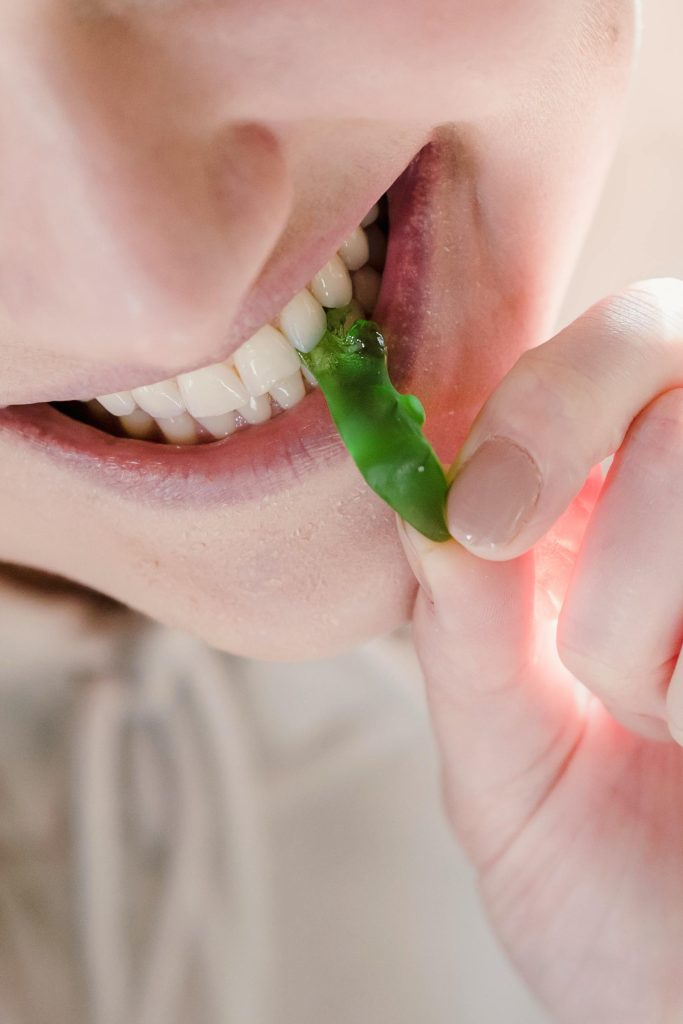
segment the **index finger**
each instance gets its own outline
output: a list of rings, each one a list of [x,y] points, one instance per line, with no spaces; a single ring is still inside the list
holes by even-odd
[[[548,342],[524,353],[480,412],[449,475],[455,478],[448,496],[447,517],[450,533],[472,552],[491,560],[506,560],[524,553],[540,539],[571,503],[594,466],[619,449],[632,421],[658,394],[683,384],[683,281],[662,279],[636,284],[623,293],[598,303]]]

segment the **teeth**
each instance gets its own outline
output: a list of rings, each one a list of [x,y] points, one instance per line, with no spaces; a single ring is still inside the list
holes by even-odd
[[[264,422],[271,417],[272,407],[269,399],[267,395],[249,397],[248,403],[241,407],[238,411],[248,424],[255,425]]]
[[[89,411],[91,417],[95,424],[99,424],[105,431],[111,422],[111,415],[100,403],[96,398],[85,403]]]
[[[156,433],[156,424],[155,419],[139,408],[135,408],[133,412],[120,417],[120,422],[126,434],[134,439],[147,440]]]
[[[308,367],[301,365],[300,371],[305,379],[313,387],[318,387],[318,381]]]
[[[140,408],[156,419],[166,419],[178,417],[186,411],[177,383],[173,380],[167,380],[156,384],[137,388],[132,391],[132,396]]]
[[[234,353],[235,365],[249,394],[255,397],[263,395],[278,381],[294,373],[300,365],[299,359],[295,351],[280,331],[270,325],[266,325],[257,332]]]
[[[375,204],[364,218],[361,222],[361,227],[366,228],[372,224],[376,221],[379,214],[379,208],[378,204]]]
[[[186,409],[191,415],[200,420],[205,417],[216,417],[235,410],[247,401],[248,393],[234,369],[224,364],[217,364],[177,376],[179,388]]]
[[[353,287],[356,299],[365,310],[372,314],[378,297],[381,283],[381,274],[368,264],[354,273],[353,280]]]
[[[355,271],[368,262],[369,256],[369,249],[368,238],[362,227],[358,227],[346,240],[342,245],[338,251],[339,256],[349,271]]]
[[[184,445],[190,445],[196,443],[197,439],[197,428],[195,420],[187,413],[182,413],[177,416],[157,419],[158,425],[166,440],[171,444]]]
[[[279,320],[282,331],[292,345],[301,352],[310,352],[320,340],[326,328],[326,317],[322,306],[306,288],[300,292],[285,306],[280,315]]]
[[[234,432],[236,428],[236,413],[233,411],[228,411],[220,415],[215,415],[197,418],[199,423],[213,436],[218,439],[223,438]]]
[[[136,403],[130,391],[122,391],[99,397],[97,400],[106,410],[115,416],[123,416],[132,414],[136,408]]]
[[[287,409],[291,408],[300,402],[305,396],[305,388],[303,379],[301,374],[298,369],[295,373],[280,381],[270,389],[270,395],[279,404],[282,409]]]
[[[228,436],[244,424],[255,425],[268,421],[277,409],[288,410],[305,398],[307,384],[319,386],[313,373],[301,363],[297,352],[308,353],[318,344],[327,327],[326,310],[349,306],[346,326],[373,314],[380,288],[387,242],[384,232],[377,223],[379,208],[377,203],[308,285],[290,300],[273,323],[261,328],[237,349],[230,361],[204,367],[155,384],[100,396],[88,403],[91,422],[111,430],[111,416],[117,417],[123,432],[133,438],[158,441],[162,438],[172,445],[187,445]]]
[[[335,255],[312,280],[310,287],[313,295],[323,307],[336,308],[347,305],[352,297],[352,284],[349,272],[339,256]]]

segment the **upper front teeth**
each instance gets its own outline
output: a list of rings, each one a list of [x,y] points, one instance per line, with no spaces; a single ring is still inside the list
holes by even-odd
[[[150,438],[158,429],[168,442],[176,444],[194,444],[204,432],[215,438],[226,437],[241,423],[258,424],[271,417],[271,398],[284,410],[296,405],[305,395],[304,377],[314,387],[316,382],[300,361],[296,351],[309,352],[318,343],[326,328],[326,309],[352,306],[354,319],[373,312],[381,276],[369,264],[377,247],[377,238],[371,244],[364,228],[369,226],[374,235],[383,234],[375,223],[379,208],[375,206],[310,282],[288,302],[274,322],[261,328],[235,351],[231,360],[181,374],[176,378],[98,397],[100,405],[119,420],[126,434],[138,438]]]
[[[131,394],[137,405],[151,416],[158,419],[172,418],[180,415],[186,411],[184,403],[178,385],[175,380],[166,380],[153,385],[143,386],[132,390]]]
[[[113,415],[119,417],[125,416],[133,414],[137,407],[137,404],[130,391],[123,391],[101,396],[97,399],[104,408]]]
[[[279,380],[290,376],[299,370],[300,361],[294,349],[281,332],[271,325],[264,325],[234,353],[235,366],[248,392],[255,397],[263,395]]]
[[[249,398],[247,390],[234,369],[225,364],[217,364],[179,375],[177,379],[182,397],[187,411],[197,418],[218,416],[239,409]]]

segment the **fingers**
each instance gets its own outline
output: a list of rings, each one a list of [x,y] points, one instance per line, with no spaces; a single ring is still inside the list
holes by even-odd
[[[588,525],[561,614],[558,629],[558,651],[567,668],[607,705],[612,715],[634,731],[651,738],[668,739],[666,697],[671,673],[680,650],[683,637],[683,406],[683,390],[677,389],[660,396],[636,419],[616,457]],[[671,705],[679,728],[683,729],[683,711]]]
[[[455,828],[474,861],[481,866],[492,861],[538,805],[577,742],[582,729],[582,713],[574,680],[558,661],[554,645],[554,617],[551,625],[537,613],[535,552],[507,562],[490,563],[477,558],[454,541],[436,545],[402,523],[401,534],[408,558],[421,584],[413,617],[413,638],[426,681],[428,698],[441,758],[446,803]],[[563,552],[572,560],[571,546],[577,541],[590,506],[577,502],[567,515]],[[552,577],[565,575],[562,567]]]
[[[624,293],[598,304],[547,343],[525,353],[482,409],[450,473],[455,478],[448,497],[448,521],[451,534],[470,550],[489,560],[514,558],[533,546],[568,506],[595,465],[619,448],[633,419],[661,392],[683,385],[683,282],[668,278],[636,285]]]

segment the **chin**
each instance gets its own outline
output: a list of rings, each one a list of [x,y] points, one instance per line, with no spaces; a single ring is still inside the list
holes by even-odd
[[[262,520],[256,545],[250,528],[241,547],[239,530],[231,533],[239,543],[227,550],[181,560],[159,558],[158,577],[135,597],[135,606],[157,620],[192,632],[213,647],[237,655],[271,661],[301,661],[333,656],[393,630],[409,620],[416,591],[415,579],[406,562],[396,530],[394,514],[370,494],[351,466],[338,476],[336,487],[329,487],[327,507],[316,504],[317,516],[305,515],[306,498],[297,503],[296,522],[282,539],[281,524],[268,517]]]

